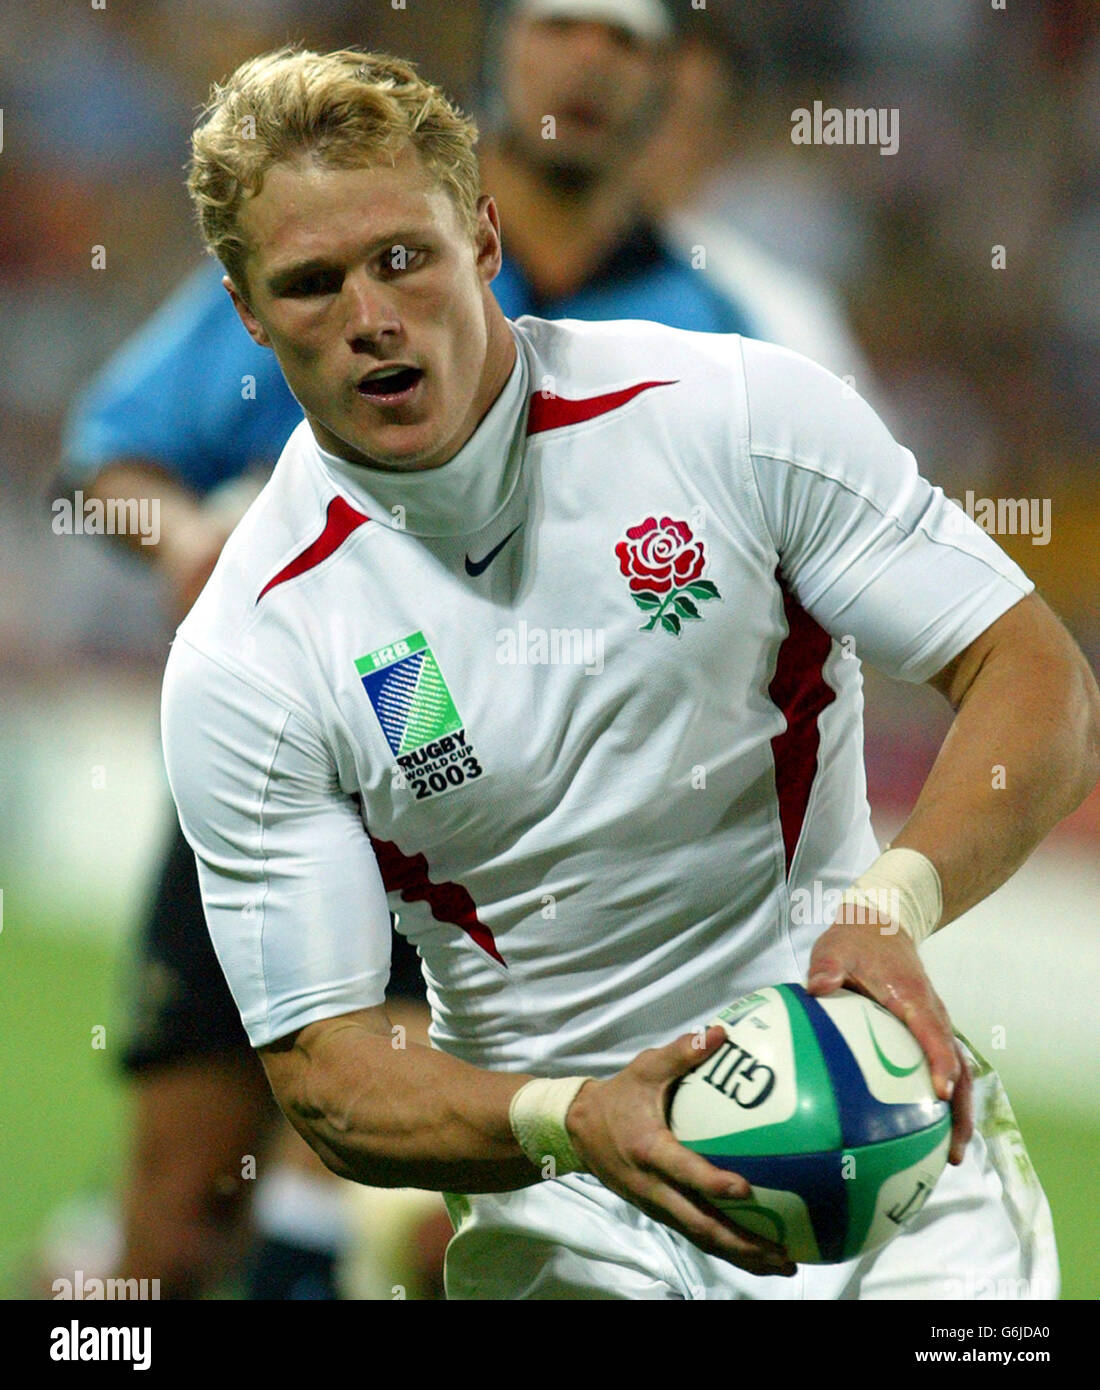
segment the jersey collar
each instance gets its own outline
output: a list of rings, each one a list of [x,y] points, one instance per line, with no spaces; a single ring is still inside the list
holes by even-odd
[[[371,468],[340,459],[313,443],[323,471],[374,521],[389,528],[428,538],[473,534],[483,529],[508,505],[518,480],[524,451],[530,374],[523,342],[509,322],[517,348],[516,361],[508,380],[470,439],[450,461],[434,469],[406,474]]]

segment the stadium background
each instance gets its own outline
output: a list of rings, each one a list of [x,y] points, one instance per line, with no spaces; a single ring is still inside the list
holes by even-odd
[[[37,2],[6,10],[0,28],[2,234],[0,244],[0,640],[0,888],[0,1171],[0,1289],[13,1297],[45,1216],[65,1199],[107,1192],[119,1177],[128,1115],[115,1070],[126,954],[169,812],[157,741],[157,687],[171,631],[156,619],[154,579],[98,541],[52,534],[50,517],[62,419],[76,389],[199,258],[181,178],[188,128],[212,78],[291,35],[323,48],[358,43],[408,56],[476,113],[496,6],[460,0],[216,0],[109,0],[109,4]],[[638,174],[655,204],[694,203],[835,288],[848,311],[872,372],[864,388],[931,478],[953,496],[1049,499],[1051,542],[999,535],[1075,632],[1096,667],[1100,654],[1100,412],[1095,391],[1100,307],[1094,256],[1100,225],[1100,26],[1088,0],[994,6],[986,0],[710,0],[702,10],[674,0],[689,42],[677,73],[675,101]],[[1001,1070],[1053,1205],[1067,1297],[1100,1296],[1096,1169],[1100,1166],[1100,1068],[1096,1067],[1100,798],[1094,794],[1003,890],[927,947],[928,965],[958,1024]],[[868,674],[867,748],[872,804],[884,840],[910,805],[949,721],[940,697]],[[791,111],[813,104],[900,109],[900,151],[791,145]],[[91,269],[93,244],[107,248],[106,269]],[[992,246],[1006,247],[1005,269],[991,268]]]

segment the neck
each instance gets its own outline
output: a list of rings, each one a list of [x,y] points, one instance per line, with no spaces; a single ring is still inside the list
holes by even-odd
[[[516,361],[518,350],[515,339],[506,319],[490,289],[486,286],[487,340],[485,364],[482,376],[482,389],[479,393],[477,419],[479,424],[500,394],[510,377]]]

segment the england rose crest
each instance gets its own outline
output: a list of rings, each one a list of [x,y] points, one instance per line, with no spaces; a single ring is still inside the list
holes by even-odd
[[[653,631],[659,623],[666,631],[678,636],[685,620],[701,620],[698,604],[720,597],[717,585],[702,576],[707,563],[703,540],[695,538],[687,522],[665,516],[658,520],[652,516],[626,530],[626,539],[619,541],[615,548],[622,574],[628,578],[631,595],[639,608],[651,614],[640,630]]]

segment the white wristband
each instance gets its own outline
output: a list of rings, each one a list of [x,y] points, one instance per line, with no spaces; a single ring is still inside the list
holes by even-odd
[[[527,1083],[516,1092],[510,1104],[509,1117],[512,1132],[529,1160],[535,1167],[542,1168],[548,1159],[553,1160],[553,1176],[558,1177],[569,1173],[588,1171],[575,1152],[565,1122],[567,1113],[577,1093],[590,1077],[582,1076],[556,1079],[537,1078]]]
[[[842,896],[841,903],[854,905],[868,913],[866,921],[890,923],[884,930],[889,933],[895,923],[901,926],[917,945],[931,935],[939,925],[943,911],[942,884],[937,870],[927,857],[915,850],[900,848],[887,850]]]

